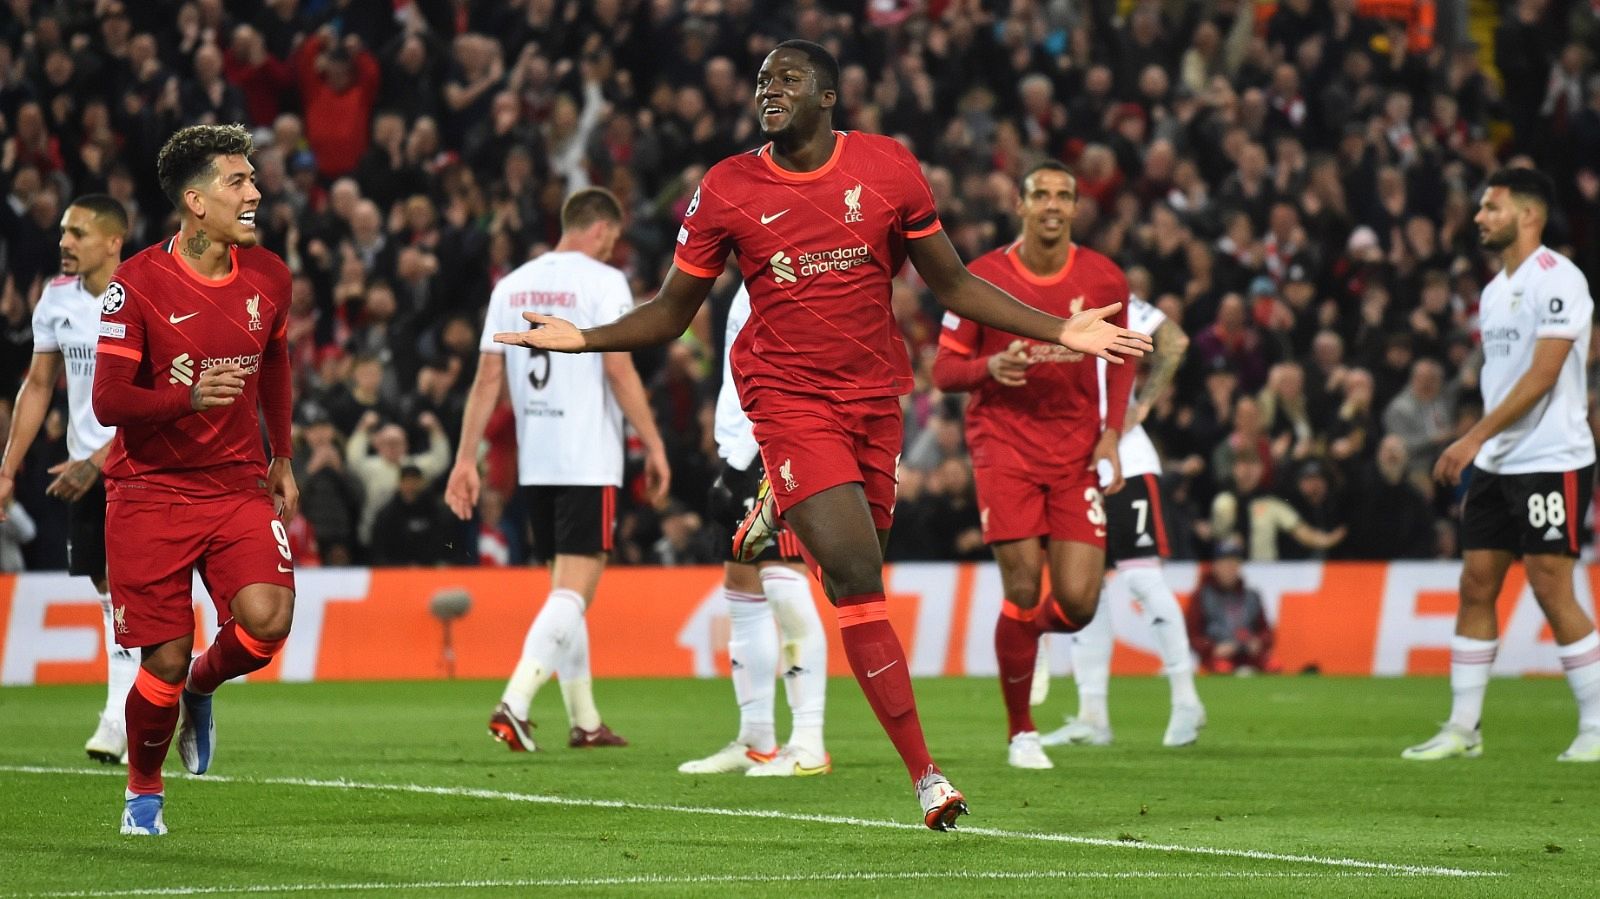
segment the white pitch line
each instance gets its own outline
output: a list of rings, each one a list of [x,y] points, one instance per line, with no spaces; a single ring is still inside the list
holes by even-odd
[[[200,782],[264,786],[292,786],[347,790],[389,792],[521,802],[549,805],[790,821],[872,828],[922,831],[925,826],[903,822],[758,809],[740,809],[563,797],[474,788],[296,778],[243,778],[211,775],[193,776],[180,774],[179,778]],[[1038,841],[1087,846],[1301,864],[1399,874],[1453,877],[1499,877],[1501,873],[1440,866],[1384,862],[1350,858],[1269,852],[1261,850],[1191,846],[1087,837],[1045,832],[1018,831],[981,827],[961,827],[959,833],[966,835]],[[57,767],[0,765],[0,772],[47,775],[123,777],[123,772]]]
[[[941,872],[829,872],[813,874],[692,875],[643,875],[593,878],[571,877],[534,879],[480,879],[456,881],[343,882],[171,887],[105,890],[78,890],[7,894],[7,899],[110,899],[114,897],[276,893],[331,891],[384,891],[414,889],[476,889],[499,888],[766,884],[939,880],[1019,881],[1038,880],[1080,880],[1085,881],[1238,879],[1287,880],[1363,879],[1394,876],[1386,873],[1345,871],[1325,872],[1275,872],[1241,871],[1192,872],[1136,871],[1064,871],[1006,872],[960,870]]]

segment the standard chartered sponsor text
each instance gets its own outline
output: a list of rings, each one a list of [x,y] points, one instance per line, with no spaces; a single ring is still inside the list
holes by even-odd
[[[865,264],[871,260],[871,249],[866,243],[855,247],[841,247],[830,250],[811,253],[802,253],[798,255],[799,272],[803,277],[831,271],[841,271]]]

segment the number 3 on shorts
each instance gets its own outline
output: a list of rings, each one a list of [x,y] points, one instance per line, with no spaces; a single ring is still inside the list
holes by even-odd
[[[1106,522],[1106,516],[1104,510],[1102,496],[1098,489],[1091,487],[1084,490],[1084,499],[1088,505],[1087,517],[1091,525],[1098,527],[1104,526]]]
[[[271,522],[271,529],[279,552],[286,561],[292,562],[292,558],[288,536],[285,528],[281,521],[275,518]]]

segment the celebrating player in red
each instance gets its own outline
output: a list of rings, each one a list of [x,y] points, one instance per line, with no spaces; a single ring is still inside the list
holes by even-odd
[[[285,338],[291,274],[276,255],[257,246],[255,215],[260,199],[250,162],[251,138],[241,126],[200,125],[179,130],[158,154],[159,183],[182,215],[180,233],[122,263],[104,293],[93,398],[97,419],[118,429],[108,461],[107,556],[116,632],[121,645],[142,650],[142,665],[126,705],[129,766],[122,834],[164,834],[162,767],[183,707],[178,752],[189,772],[204,774],[214,753],[211,694],[223,681],[263,668],[281,648],[290,630],[294,597],[293,565],[284,522],[292,518],[299,498],[290,465],[291,390]],[[223,624],[209,649],[190,666],[194,629],[192,579],[198,569]],[[272,453],[270,465],[262,449],[261,426],[264,421]]]
[[[1105,488],[1111,493],[1121,489],[1117,449],[1133,375],[1133,366],[1110,367],[1104,396],[1095,362],[1050,342],[1034,342],[1007,330],[987,327],[953,312],[946,314],[933,376],[941,390],[972,392],[966,424],[979,498],[982,531],[999,564],[1005,597],[995,636],[1002,691],[1008,715],[1009,761],[1015,768],[1053,768],[1042,749],[1028,703],[1041,631],[1077,631],[1094,617],[1104,570],[1106,523],[1097,468],[1107,469]],[[1021,238],[974,261],[971,270],[1037,308],[1067,317],[1087,309],[1119,309],[1128,296],[1127,280],[1115,263],[1069,239],[1076,198],[1076,179],[1059,163],[1045,162],[1028,173],[1021,184]],[[1052,592],[1040,602],[1041,574],[1048,556]],[[1112,321],[1125,326],[1127,313],[1120,310]]]
[[[886,137],[831,129],[838,84],[838,64],[825,49],[808,41],[786,41],[769,54],[758,73],[755,99],[767,145],[719,162],[707,173],[686,214],[673,267],[656,297],[610,325],[580,331],[564,320],[525,312],[533,330],[497,335],[502,342],[563,352],[631,351],[681,335],[733,251],[751,295],[752,315],[730,354],[743,406],[751,419],[772,488],[741,530],[746,551],[759,549],[768,527],[749,527],[763,518],[769,496],[819,569],[826,592],[836,605],[844,648],[855,676],[911,775],[927,826],[944,831],[966,810],[964,798],[939,771],[925,745],[903,648],[887,620],[882,575],[883,548],[891,522],[903,428],[898,397],[913,386],[909,360],[890,308],[891,280],[908,256],[943,304],[976,321],[1094,355],[1141,354],[1148,339],[1103,322],[1115,307],[1087,312],[1068,321],[1031,309],[967,271],[943,231],[919,163],[902,145]]]

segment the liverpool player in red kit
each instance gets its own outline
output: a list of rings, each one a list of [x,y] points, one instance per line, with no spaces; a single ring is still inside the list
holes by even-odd
[[[907,766],[928,827],[945,831],[966,808],[964,798],[939,771],[925,745],[902,646],[886,618],[881,552],[891,524],[902,423],[898,397],[913,385],[907,352],[890,310],[891,280],[908,256],[942,303],[968,318],[1094,355],[1141,354],[1148,340],[1102,321],[1114,308],[1087,312],[1069,321],[1031,309],[967,271],[944,234],[918,161],[889,137],[831,130],[839,67],[827,50],[807,41],[787,41],[769,54],[758,73],[755,100],[767,145],[720,162],[707,173],[686,214],[673,267],[656,297],[609,325],[580,331],[564,320],[525,312],[534,329],[496,335],[499,342],[561,352],[621,351],[658,344],[683,333],[733,251],[751,297],[751,316],[731,351],[730,362],[769,477],[778,510],[810,556],[837,611],[845,653],[866,698]]]
[[[1001,686],[1008,715],[1009,761],[1015,768],[1052,768],[1031,717],[1029,698],[1041,631],[1077,631],[1094,617],[1104,572],[1106,523],[1097,468],[1108,468],[1107,493],[1121,489],[1118,448],[1134,367],[1109,367],[1104,396],[1095,362],[1050,343],[1042,343],[950,313],[946,314],[933,376],[940,390],[972,392],[966,424],[978,494],[983,535],[999,563],[1005,598],[995,636]],[[1067,316],[1086,309],[1119,307],[1129,296],[1125,276],[1109,258],[1071,242],[1070,227],[1076,202],[1076,179],[1058,162],[1037,165],[1023,180],[1020,204],[1022,237],[973,261],[971,270],[1039,309]],[[1040,601],[1041,574],[1047,558],[1052,591]],[[1125,325],[1125,311],[1112,320]]]
[[[278,256],[257,246],[255,215],[260,199],[250,162],[251,139],[243,127],[202,125],[180,129],[163,147],[158,158],[159,183],[181,213],[180,233],[122,263],[103,295],[93,403],[98,420],[118,429],[106,466],[108,570],[117,638],[124,647],[142,649],[142,665],[127,701],[128,777],[122,834],[164,834],[162,767],[183,707],[178,753],[190,773],[205,773],[215,748],[210,694],[224,681],[265,667],[285,643],[295,601],[292,558],[283,522],[292,518],[299,496],[290,468],[290,381],[285,337],[291,275]],[[193,643],[192,578],[198,569],[223,624],[209,649],[190,666]],[[259,436],[264,422],[273,455],[269,465]]]

